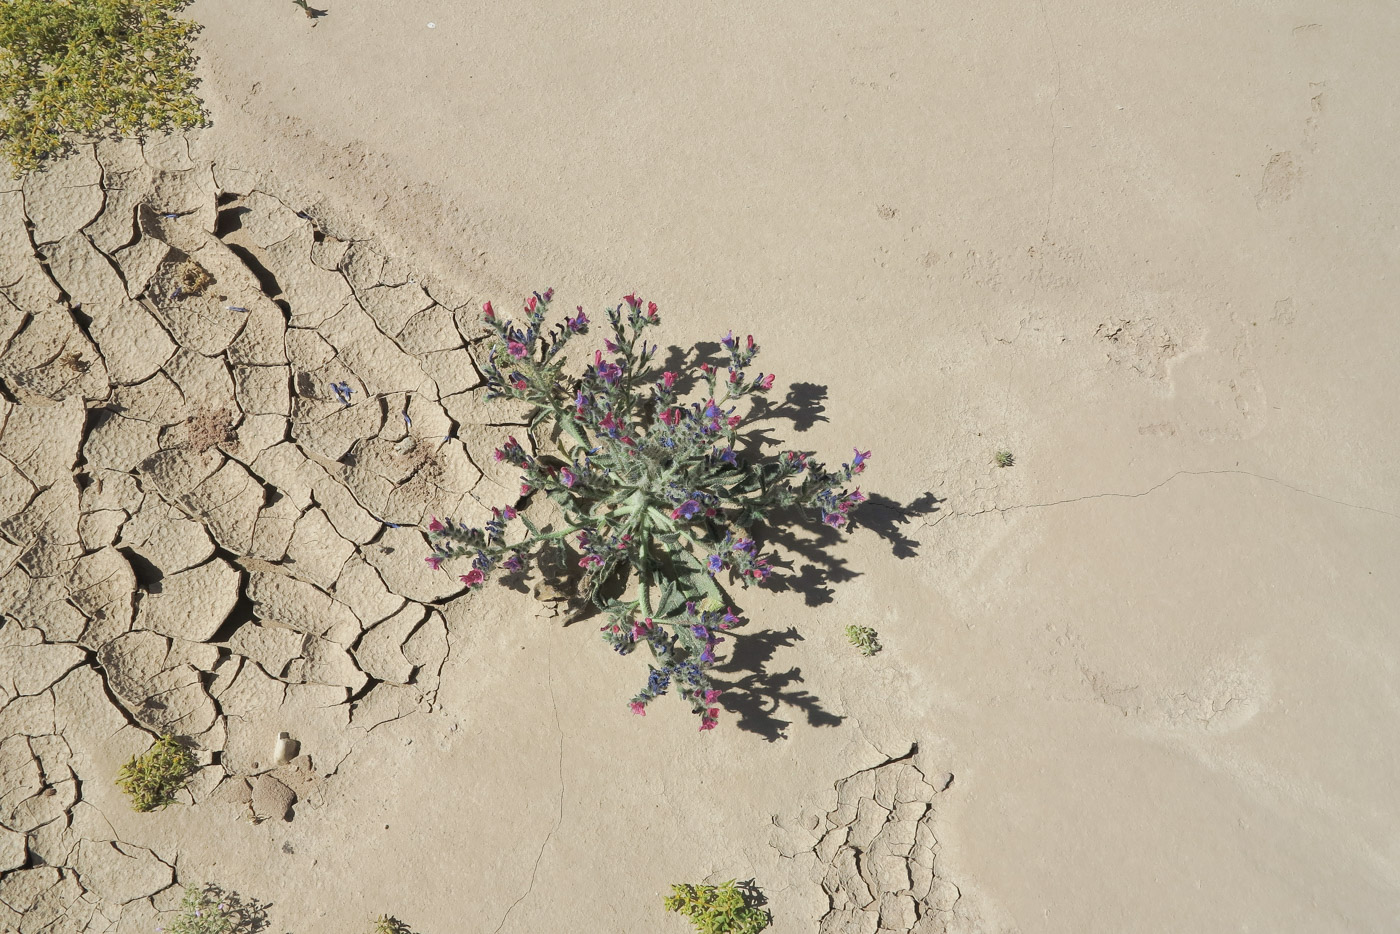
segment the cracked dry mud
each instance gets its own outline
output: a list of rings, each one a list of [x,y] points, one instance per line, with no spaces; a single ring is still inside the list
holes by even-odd
[[[224,802],[253,821],[289,819],[298,800],[312,798],[349,752],[353,736],[433,703],[450,642],[438,604],[463,590],[450,576],[428,572],[420,526],[430,514],[478,520],[514,496],[481,468],[517,413],[483,406],[466,315],[440,304],[406,272],[365,243],[335,240],[271,195],[220,190],[211,166],[168,141],[100,143],[0,194],[0,872],[0,930],[24,934],[145,930],[180,900],[175,856],[124,843],[81,791],[86,783],[111,783],[84,751],[99,743],[134,755],[168,732],[198,751],[203,764],[179,799]],[[299,741],[301,754],[282,766],[270,761],[272,740],[284,729]],[[351,385],[349,405],[334,398],[332,382]]]
[[[830,905],[817,926],[820,934],[877,934],[881,932],[936,934],[979,930],[980,916],[961,902],[961,890],[938,867],[939,844],[933,826],[937,796],[953,784],[952,774],[928,777],[915,762],[917,747],[904,754],[853,774],[835,782],[836,808],[823,814],[811,814],[794,822],[776,820],[771,843],[783,857],[807,861],[812,880],[820,885]]]

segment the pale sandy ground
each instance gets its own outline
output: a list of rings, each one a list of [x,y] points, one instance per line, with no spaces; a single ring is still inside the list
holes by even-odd
[[[777,933],[815,931],[829,904],[805,819],[836,807],[834,782],[919,744],[914,763],[944,791],[932,797],[941,906],[929,931],[1389,931],[1400,917],[1400,820],[1395,803],[1400,514],[1393,376],[1400,364],[1393,286],[1400,200],[1394,56],[1400,25],[1388,4],[866,4],[494,5],[403,0],[334,4],[313,29],[288,2],[199,2],[201,71],[214,125],[192,144],[226,189],[273,193],[339,238],[370,237],[446,303],[503,305],[546,285],[592,311],[634,289],[663,307],[663,340],[684,346],[734,330],[755,333],[779,379],[825,386],[823,420],[784,439],[835,461],[856,444],[875,451],[865,488],[911,510],[874,509],[850,540],[792,560],[810,592],[743,592],[759,689],[777,692],[768,716],[728,709],[714,734],[699,734],[680,704],[659,703],[645,720],[625,712],[641,664],[620,660],[583,625],[563,629],[505,589],[449,603],[451,645],[434,706],[367,733],[292,822],[237,822],[211,803],[137,816],[95,778],[83,786],[123,840],[153,848],[187,880],[211,879],[271,903],[275,931],[346,931],[387,910],[422,932],[685,931],[659,904],[671,881],[753,877],[769,896]],[[885,652],[859,659],[840,635],[849,621],[877,627]],[[1015,452],[1014,468],[991,465],[998,447]]]

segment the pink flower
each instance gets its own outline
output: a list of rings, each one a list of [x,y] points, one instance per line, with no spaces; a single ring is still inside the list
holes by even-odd
[[[700,731],[712,730],[716,725],[716,721],[712,719],[702,718],[702,722],[699,728]]]
[[[728,418],[727,423],[730,428],[735,428],[740,424],[741,420],[740,416],[735,415]]]
[[[439,556],[433,555],[425,558],[425,562],[429,565],[431,569],[436,571],[440,569],[443,558]]]
[[[459,580],[469,588],[483,582],[485,578],[483,570],[475,568],[465,575],[460,576]]]
[[[662,376],[662,381],[663,387],[667,390],[672,389],[677,378],[677,374],[671,371],[665,371]]]
[[[575,475],[567,468],[561,468],[559,475],[561,480],[566,488],[572,488],[576,480]]]
[[[527,350],[524,344],[518,341],[509,341],[507,347],[510,355],[517,358],[523,358],[527,355]]]
[[[772,388],[774,381],[774,374],[768,374],[759,380],[756,385],[759,388],[766,391]]]
[[[634,309],[635,309],[640,307],[640,300],[633,294],[629,294],[624,297],[625,302]]]
[[[646,712],[645,707],[647,706],[642,702],[635,701],[630,703],[630,708],[634,714],[644,716]]]
[[[712,707],[706,711],[705,716],[711,719],[717,719],[719,712],[718,708]]]
[[[520,487],[520,495],[523,496],[530,494],[533,491],[529,484],[523,482]]]
[[[495,315],[490,301],[487,301],[482,305],[484,316],[489,319],[493,319]]]
[[[705,692],[705,702],[708,704],[712,704],[716,702],[720,695],[720,691],[716,689],[711,689]],[[717,708],[713,711],[717,713]]]
[[[537,302],[536,297],[532,296],[526,303],[526,308],[528,312],[533,312],[536,307]]]
[[[680,423],[682,412],[679,408],[671,408],[661,413],[660,418],[665,424],[674,427]]]
[[[755,344],[754,339],[752,335],[747,335],[747,349],[752,352],[755,348]]]
[[[648,302],[647,317],[652,320],[655,320],[657,315],[657,306],[655,302]]]
[[[513,520],[517,515],[517,511],[511,507],[505,507],[503,511],[504,518],[507,520]]]
[[[435,517],[433,517],[428,527],[428,531],[433,532],[439,532],[444,530],[443,524]]]

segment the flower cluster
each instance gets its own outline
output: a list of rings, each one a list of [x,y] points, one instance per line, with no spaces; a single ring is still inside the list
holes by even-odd
[[[658,348],[644,334],[660,321],[656,304],[631,295],[606,312],[610,335],[585,361],[581,376],[566,376],[564,347],[591,329],[583,308],[551,329],[544,326],[553,292],[535,293],[524,305],[522,321],[502,320],[488,301],[482,310],[495,336],[483,366],[489,397],[518,400],[535,407],[531,424],[549,432],[520,441],[512,437],[493,456],[521,470],[521,496],[541,492],[559,504],[565,520],[561,528],[541,528],[512,509],[499,510],[481,529],[435,517],[427,529],[433,552],[425,559],[435,571],[451,560],[469,559],[471,568],[457,575],[469,588],[482,584],[497,567],[517,572],[543,547],[556,548],[580,569],[579,595],[607,614],[602,636],[622,655],[645,644],[652,657],[647,685],[629,704],[636,713],[673,687],[700,717],[702,731],[715,727],[719,694],[708,676],[724,631],[739,623],[721,588],[730,581],[743,585],[767,579],[774,569],[754,530],[777,510],[795,506],[813,509],[828,525],[841,529],[863,494],[844,487],[864,470],[870,454],[857,449],[851,462],[831,471],[801,452],[790,451],[771,459],[744,455],[745,399],[771,391],[775,376],[750,369],[759,349],[752,337],[724,336],[719,363],[705,360],[682,372],[651,367]],[[608,582],[623,582],[628,598],[604,597]]]

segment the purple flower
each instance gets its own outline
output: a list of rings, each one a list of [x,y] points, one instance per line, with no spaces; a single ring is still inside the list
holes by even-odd
[[[716,574],[723,569],[724,565],[723,559],[718,555],[711,554],[708,559],[708,567],[711,574]]]
[[[871,455],[870,451],[861,452],[857,447],[851,465],[852,473],[861,473],[864,469],[864,463]]]
[[[587,328],[589,321],[581,306],[578,306],[578,316],[571,318],[566,318],[566,325],[570,331],[576,333],[584,331]]]
[[[720,341],[727,349],[732,350],[736,349],[737,342],[733,335],[732,330]]]
[[[695,499],[689,499],[673,510],[671,514],[671,519],[689,519],[696,515],[700,510],[700,505]]]
[[[620,347],[612,341],[608,339],[605,339],[604,343],[607,350],[611,353],[617,353],[620,351]]]
[[[513,555],[502,563],[502,567],[509,572],[516,572],[522,569],[523,565],[521,558],[517,555]]]
[[[572,488],[576,479],[574,474],[567,468],[561,468],[559,474],[561,480],[566,488]]]

